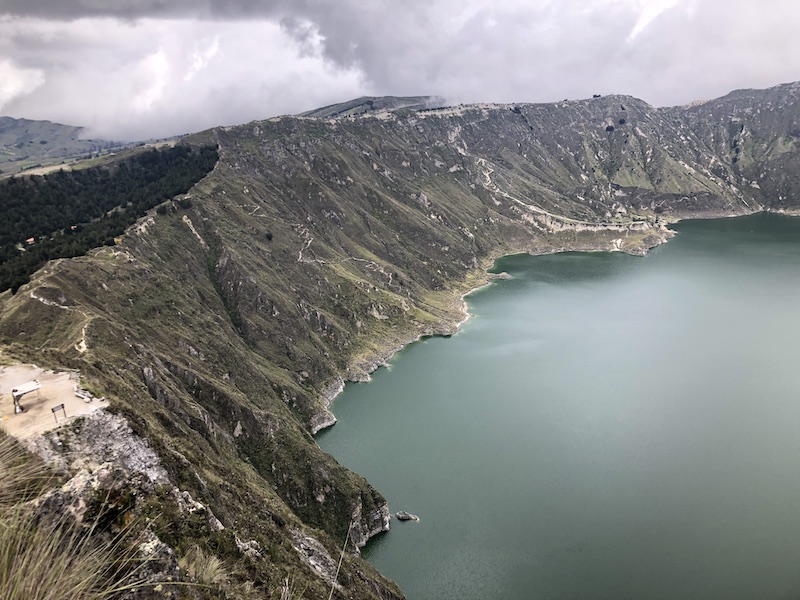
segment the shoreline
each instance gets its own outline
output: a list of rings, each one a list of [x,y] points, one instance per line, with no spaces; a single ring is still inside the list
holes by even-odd
[[[453,303],[458,305],[456,311],[460,318],[438,323],[430,331],[416,331],[398,345],[392,344],[390,348],[377,352],[375,356],[354,365],[349,365],[345,374],[340,374],[320,390],[320,399],[323,405],[323,411],[312,417],[309,423],[312,437],[337,423],[337,418],[330,408],[334,401],[344,390],[347,383],[367,383],[371,381],[371,374],[382,367],[388,368],[391,360],[402,350],[427,337],[450,337],[456,334],[473,315],[469,312],[466,297],[493,284],[497,281],[512,278],[508,273],[490,273],[489,269],[500,259],[517,254],[526,254],[532,256],[541,256],[566,252],[620,252],[634,256],[644,256],[653,248],[668,242],[676,233],[667,226],[673,221],[660,225],[661,236],[655,245],[640,244],[632,248],[600,247],[593,249],[582,247],[571,248],[567,246],[551,250],[537,251],[530,249],[517,251],[510,249],[486,260],[483,266],[467,272],[465,279],[473,277],[480,282],[452,298]],[[719,218],[713,215],[709,218]]]
[[[516,254],[527,254],[531,256],[540,256],[565,252],[620,252],[634,256],[644,257],[654,248],[666,243],[679,233],[669,227],[684,220],[707,220],[748,216],[759,213],[776,212],[763,209],[743,214],[707,214],[692,216],[672,216],[658,227],[661,233],[656,244],[648,245],[642,242],[636,247],[621,248],[614,246],[591,249],[567,247],[550,251],[536,252],[529,249],[520,252],[506,251],[491,259],[487,259],[482,266],[467,273],[465,279],[477,278],[476,285],[452,296],[456,318],[449,320],[443,320],[428,331],[418,331],[408,336],[407,340],[380,353],[373,359],[348,368],[348,374],[340,375],[324,388],[321,397],[324,407],[320,415],[312,418],[312,438],[317,445],[316,434],[336,424],[337,419],[331,408],[334,401],[344,390],[347,382],[364,383],[371,381],[371,374],[382,366],[388,368],[390,362],[398,352],[427,337],[449,337],[458,333],[473,315],[469,311],[467,297],[480,290],[488,287],[497,281],[512,278],[507,272],[492,273],[488,271],[502,258]],[[367,535],[364,540],[364,546],[376,535],[383,532],[382,530]],[[800,209],[794,214],[785,216],[800,216]],[[358,372],[354,377],[350,376],[355,368]],[[384,502],[388,511],[388,501]]]
[[[311,433],[312,437],[337,423],[336,417],[330,408],[334,401],[344,390],[347,383],[367,383],[371,381],[371,374],[382,367],[388,368],[391,360],[402,350],[427,337],[449,337],[456,334],[473,315],[469,312],[466,298],[472,294],[491,285],[497,281],[512,278],[506,273],[489,274],[489,270],[500,259],[517,254],[526,254],[532,256],[542,256],[567,252],[620,252],[634,256],[646,256],[652,249],[668,242],[679,233],[669,226],[687,220],[702,220],[725,219],[749,216],[761,213],[772,213],[792,217],[800,217],[800,209],[792,210],[773,210],[761,206],[752,212],[681,214],[668,216],[660,227],[662,235],[656,244],[649,246],[643,244],[637,247],[621,249],[608,247],[592,249],[564,247],[547,251],[522,250],[517,252],[511,249],[485,261],[486,267],[480,267],[467,273],[466,278],[474,277],[482,282],[453,297],[453,303],[461,303],[457,310],[461,318],[448,322],[443,321],[429,331],[418,331],[399,344],[380,352],[373,358],[367,359],[359,364],[349,366],[346,373],[340,375],[321,390],[320,397],[325,410],[311,419]]]
[[[378,354],[375,358],[370,359],[348,368],[348,373],[340,375],[324,388],[320,396],[324,406],[324,417],[316,415],[312,419],[311,435],[314,436],[321,431],[336,424],[337,420],[330,407],[335,400],[344,390],[347,383],[368,383],[372,380],[370,375],[382,367],[388,368],[390,362],[398,353],[416,342],[428,337],[449,337],[457,333],[472,315],[467,311],[467,304],[463,297],[476,290],[487,286],[491,281],[461,294],[461,300],[462,306],[460,310],[463,318],[455,322],[441,324],[443,328],[424,332],[418,332],[408,337],[407,341],[403,341],[398,345],[393,344],[391,348]]]
[[[489,276],[488,280],[461,293],[458,300],[460,304],[458,311],[461,318],[450,322],[441,322],[431,331],[416,332],[398,345],[394,345],[374,358],[348,368],[348,373],[340,375],[324,388],[320,395],[325,409],[321,416],[316,415],[312,419],[311,437],[336,424],[337,420],[330,408],[334,401],[344,390],[347,383],[368,383],[372,380],[370,375],[382,367],[388,368],[391,360],[401,351],[417,342],[429,337],[450,337],[456,334],[469,319],[473,316],[468,310],[467,296],[490,285],[497,279],[504,279],[508,277],[494,276],[483,269],[483,273]]]
[[[437,516],[436,532],[429,521],[424,538],[393,523],[400,530],[367,545],[363,556],[396,581],[407,594],[436,595],[436,587],[416,585],[423,576],[433,582],[441,564],[425,565],[415,551],[417,538],[428,545],[423,551],[437,559],[450,556],[465,542],[459,528],[474,528],[462,518],[464,514],[481,514],[482,537],[473,545],[478,551],[495,541],[491,510],[493,489],[527,466],[532,449],[544,449],[556,457],[567,433],[572,444],[612,448],[609,466],[619,467],[619,446],[613,438],[622,420],[607,417],[606,404],[597,400],[593,376],[566,390],[572,363],[579,365],[606,349],[606,360],[590,368],[590,375],[612,374],[602,389],[623,419],[641,399],[641,384],[629,386],[625,373],[614,373],[616,350],[640,359],[639,380],[645,389],[665,363],[672,365],[665,352],[650,357],[640,353],[652,340],[689,321],[714,325],[687,332],[696,340],[713,340],[720,353],[722,374],[742,354],[727,341],[729,315],[718,316],[719,303],[752,274],[771,273],[757,282],[782,287],[793,267],[799,222],[781,215],[755,214],[736,219],[684,220],[674,244],[654,250],[645,261],[604,254],[569,254],[542,260],[520,256],[499,261],[493,271],[505,269],[514,274],[514,282],[468,298],[475,306],[477,319],[453,341],[434,341],[400,356],[391,378],[385,372],[375,378],[376,387],[351,390],[340,409],[346,424],[319,441],[321,446],[347,465],[365,464],[360,472],[385,495],[393,511],[402,508],[424,517]],[[524,506],[540,500],[536,517],[545,525],[563,493],[575,491],[569,483],[596,468],[599,453],[581,448],[583,461],[561,488],[543,491],[534,476],[507,505]],[[668,350],[683,366],[696,369],[689,381],[704,383],[684,405],[702,419],[720,406],[714,374],[686,353],[683,333]],[[495,475],[472,504],[453,511],[452,499],[479,487],[470,480],[477,467]],[[674,432],[702,445],[707,436],[701,427],[687,433],[685,415],[672,413]],[[642,299],[664,304],[671,323],[653,322]],[[756,337],[762,324],[757,313],[765,296],[756,290],[746,302],[757,310],[749,313]],[[557,431],[544,446],[528,435],[533,425],[546,434],[555,428],[549,420],[559,409]],[[636,420],[625,422],[630,446],[648,447]],[[792,307],[773,296],[767,314],[791,316]],[[429,454],[443,449],[443,458],[427,468],[424,478],[417,472]],[[742,391],[744,423],[760,405]],[[661,429],[659,440],[675,441],[659,418],[650,423]],[[536,536],[520,533],[519,548],[533,548]],[[624,484],[632,469],[625,461],[615,475]],[[649,416],[663,417],[663,402],[653,401]],[[534,475],[559,472],[542,460]],[[606,479],[596,476],[587,484],[603,491]],[[583,414],[587,399],[600,407],[593,415]],[[514,373],[530,376],[504,390]],[[626,343],[641,332],[641,347],[632,349]],[[553,547],[558,549],[559,527],[552,526]],[[708,501],[711,507],[727,494],[723,483],[719,497]],[[776,386],[776,406],[782,407],[781,386]],[[591,559],[578,556],[574,564],[590,565]],[[696,304],[696,289],[704,289],[703,301]],[[513,437],[519,445],[507,448],[502,444]],[[509,520],[525,521],[524,509]],[[704,489],[702,472],[693,483]],[[593,324],[585,337],[584,317]],[[562,325],[550,327],[556,312]],[[617,539],[617,532],[608,530],[609,539]],[[642,319],[649,321],[645,332],[641,327]],[[658,490],[659,479],[653,476],[654,489]],[[594,549],[602,557],[603,544]],[[719,458],[711,447],[709,458]],[[508,374],[499,366],[508,362]],[[507,562],[517,557],[510,551]]]

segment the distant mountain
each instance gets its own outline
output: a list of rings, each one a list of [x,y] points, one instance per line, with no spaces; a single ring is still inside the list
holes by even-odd
[[[435,96],[398,97],[391,96],[371,97],[365,96],[345,102],[327,106],[302,113],[300,116],[325,118],[329,118],[362,115],[366,113],[404,108],[416,110],[442,106],[446,102],[443,98]]]
[[[85,128],[51,122],[16,118],[2,116],[0,120],[0,174],[11,174],[35,167],[57,163],[63,160],[93,155],[126,145],[122,143],[104,140],[83,139]]]

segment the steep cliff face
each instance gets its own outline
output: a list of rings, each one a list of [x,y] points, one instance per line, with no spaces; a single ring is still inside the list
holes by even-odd
[[[291,576],[311,599],[336,583],[348,597],[399,597],[401,592],[349,552],[336,582],[332,582],[328,558],[337,556],[346,537],[359,545],[388,525],[388,511],[381,495],[318,449],[310,434],[334,421],[326,406],[345,379],[362,379],[394,350],[421,335],[451,332],[464,317],[461,294],[486,279],[484,269],[502,253],[605,249],[640,253],[670,237],[669,218],[744,214],[762,209],[797,210],[800,137],[800,86],[793,84],[762,91],[745,91],[696,106],[656,109],[635,98],[616,96],[544,105],[488,105],[430,109],[371,110],[362,115],[334,118],[286,117],[195,134],[187,143],[218,143],[221,158],[215,169],[189,192],[192,200],[141,220],[116,247],[97,250],[87,257],[50,263],[14,296],[2,295],[0,326],[4,352],[16,358],[79,368],[159,455],[172,485],[189,492],[240,538],[255,540],[270,556],[250,568],[265,595],[279,595],[282,582]]]

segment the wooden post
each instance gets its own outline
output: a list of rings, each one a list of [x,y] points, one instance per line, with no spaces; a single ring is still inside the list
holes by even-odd
[[[66,420],[66,417],[65,406],[62,402],[62,404],[56,406],[50,409],[54,417],[56,423],[60,422],[58,421],[57,411],[61,410],[62,411],[64,420]]]

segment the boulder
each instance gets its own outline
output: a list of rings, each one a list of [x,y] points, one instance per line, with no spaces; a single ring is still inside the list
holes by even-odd
[[[400,521],[407,521],[411,520],[415,521],[419,521],[419,517],[404,511],[397,511],[395,517]]]

